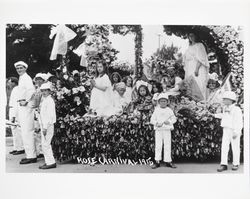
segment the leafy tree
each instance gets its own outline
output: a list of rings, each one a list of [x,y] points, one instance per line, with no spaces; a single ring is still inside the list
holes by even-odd
[[[177,54],[180,48],[177,47],[173,45],[173,44],[172,42],[171,46],[166,46],[165,44],[152,55],[155,57],[157,57],[164,60],[174,60],[176,59],[175,54]]]

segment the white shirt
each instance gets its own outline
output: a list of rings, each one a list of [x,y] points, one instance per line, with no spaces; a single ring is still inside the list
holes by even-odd
[[[17,118],[18,113],[17,109],[18,105],[18,101],[17,103],[19,93],[18,86],[15,86],[12,90],[10,95],[9,104],[9,118],[11,119],[13,117]]]
[[[35,91],[35,88],[32,81],[31,77],[26,73],[25,73],[19,77],[19,83],[18,81],[19,91],[19,95],[18,100],[22,100],[23,99],[27,101],[29,101],[30,100],[32,96]]]
[[[126,91],[125,91],[124,95],[128,104],[129,103],[132,101],[132,93],[133,89],[130,87],[126,87]]]
[[[215,114],[215,117],[218,118],[222,119],[221,122],[221,126],[224,128],[229,128],[233,129],[234,132],[240,134],[243,127],[243,117],[241,109],[234,104],[231,105],[227,107],[225,105],[223,108],[223,113]]]
[[[56,121],[56,116],[55,103],[51,96],[50,95],[45,98],[43,97],[41,101],[40,108],[40,113],[42,125],[43,128],[46,129],[49,127],[47,126],[54,124]]]
[[[159,106],[157,106],[154,111],[151,117],[150,123],[154,125],[154,129],[157,130],[163,130],[165,129],[170,130],[174,129],[173,125],[176,121],[176,118],[173,111],[168,107],[164,108],[162,108]],[[159,123],[161,124],[165,122],[166,121],[167,121],[171,124],[168,125],[164,124],[160,127],[156,127],[156,124]]]

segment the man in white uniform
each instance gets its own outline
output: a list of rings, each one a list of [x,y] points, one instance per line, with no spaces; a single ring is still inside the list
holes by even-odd
[[[20,164],[28,164],[37,162],[35,147],[34,138],[34,109],[30,106],[32,106],[31,101],[32,95],[34,94],[35,90],[31,77],[26,73],[28,66],[25,62],[21,61],[19,61],[14,64],[14,65],[19,76],[19,81],[18,86],[19,84],[18,109],[19,121],[21,128],[22,135],[24,148],[25,149],[26,157],[20,161]]]
[[[19,121],[17,112],[18,104],[17,100],[18,96],[18,79],[15,77],[11,77],[9,80],[9,84],[13,86],[13,88],[11,92],[9,103],[9,117],[11,122],[14,123],[18,123]],[[21,134],[21,130],[20,126],[11,126],[11,128],[13,136],[13,151],[9,153],[16,155],[23,154],[24,152],[22,139]]]

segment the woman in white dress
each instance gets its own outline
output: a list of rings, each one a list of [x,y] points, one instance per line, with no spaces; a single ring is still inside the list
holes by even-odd
[[[196,96],[199,100],[206,100],[207,98],[207,94],[206,88],[208,79],[209,67],[208,57],[205,48],[203,44],[199,42],[197,42],[197,38],[195,34],[191,32],[188,36],[190,45],[184,55],[184,63],[185,77],[185,81],[190,82],[189,86],[191,87],[192,94]],[[198,94],[199,96],[197,97]]]
[[[100,62],[98,62],[96,68],[96,75],[95,79],[91,80],[91,84],[93,88],[91,92],[90,105],[90,109],[92,113],[96,113],[98,117],[99,116],[105,116],[106,112],[110,107],[111,106],[110,101],[110,94],[111,82],[107,74],[106,73],[106,66],[104,63]]]

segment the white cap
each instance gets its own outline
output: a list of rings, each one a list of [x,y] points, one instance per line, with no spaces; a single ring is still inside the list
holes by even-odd
[[[211,74],[209,74],[209,79],[216,81],[218,81],[218,74],[214,72]]]
[[[14,64],[15,68],[20,65],[25,67],[27,70],[28,66],[25,62],[21,61],[19,61]]]
[[[79,74],[79,71],[78,70],[74,70],[72,73],[73,77],[75,74]]]
[[[167,99],[169,98],[167,97],[169,97],[167,93],[160,93],[157,99],[157,100],[164,99],[162,98]]]
[[[40,90],[47,90],[47,89],[51,90],[51,86],[50,82],[45,82],[47,83],[43,83],[40,88]]]
[[[236,94],[234,92],[230,91],[225,91],[223,95],[223,99],[230,99],[234,101],[236,101]]]
[[[43,73],[40,73],[36,74],[36,75],[34,79],[39,78],[43,79],[45,82],[47,79],[47,74]]]
[[[148,87],[148,83],[142,80],[138,80],[136,83],[136,88],[139,89],[139,87],[143,85],[147,87]]]

